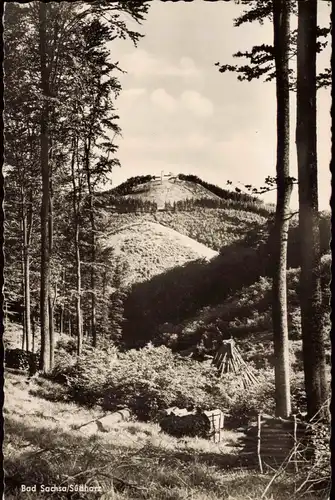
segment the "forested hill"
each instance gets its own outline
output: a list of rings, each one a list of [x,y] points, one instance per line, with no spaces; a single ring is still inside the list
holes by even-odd
[[[159,209],[167,209],[184,210],[190,208],[191,205],[202,206],[209,208],[232,208],[260,213],[266,215],[272,211],[272,207],[264,204],[259,198],[243,193],[239,190],[234,191],[228,190],[206,182],[194,175],[188,175],[180,174],[176,176],[170,174],[157,176],[147,175],[132,177],[120,185],[113,189],[100,194],[100,198],[121,208],[126,211],[124,207],[129,206],[135,207],[139,209],[146,205],[145,211]]]
[[[250,288],[265,309],[260,322],[253,319],[255,299],[248,297],[248,305],[238,308],[236,315],[242,314],[246,324],[235,328],[233,323],[223,329],[235,333],[253,326],[250,330],[262,332],[270,328],[268,307],[270,294],[270,271],[267,263],[270,253],[270,236],[273,219],[273,209],[254,197],[241,193],[226,190],[207,183],[196,176],[177,175],[156,178],[149,175],[134,177],[112,190],[101,194],[97,200],[106,229],[102,234],[103,247],[113,249],[112,265],[117,265],[121,269],[120,284],[128,289],[122,300],[119,330],[123,330],[122,341],[125,346],[143,345],[151,339],[159,343],[171,342],[172,334],[177,349],[204,342],[211,345],[211,341],[206,341],[199,324],[206,324],[206,330],[215,328],[216,320],[224,324],[228,320],[226,309],[223,314],[216,308],[230,298],[235,301],[235,294],[247,295]],[[297,218],[292,219],[289,234],[288,267],[299,271],[299,237]],[[330,218],[324,214],[320,218],[322,254],[329,252]],[[213,311],[209,325],[204,323],[201,311],[208,307]],[[118,292],[115,298],[111,296],[111,307],[114,311],[114,302],[121,303]],[[296,315],[296,308],[292,306],[292,315]]]

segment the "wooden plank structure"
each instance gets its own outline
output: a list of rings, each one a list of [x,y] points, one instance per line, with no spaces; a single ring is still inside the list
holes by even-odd
[[[159,423],[162,430],[167,433],[176,437],[189,436],[195,437],[196,436],[209,439],[215,442],[221,442],[222,436],[222,431],[224,427],[224,413],[219,409],[210,410],[204,411],[200,410],[190,411],[173,407],[166,410],[164,416]]]
[[[258,385],[258,381],[251,369],[243,359],[233,339],[224,340],[213,358],[212,364],[217,367],[219,376],[221,377],[225,374],[232,373],[240,377],[243,388],[246,388],[251,386]]]
[[[286,461],[288,467],[293,468],[297,472],[299,468],[299,463],[306,462],[306,458],[304,454],[307,425],[305,422],[300,421],[294,416],[288,419],[278,418],[259,414],[257,418],[257,422],[249,427],[242,441],[243,448],[241,454],[242,457],[250,463],[258,463],[261,473],[267,467],[278,467]]]
[[[212,410],[204,411],[203,413],[207,418],[209,420],[210,424],[209,438],[215,442],[221,442],[222,437],[221,432],[224,428],[224,420],[225,416],[223,412],[219,409],[216,409]]]

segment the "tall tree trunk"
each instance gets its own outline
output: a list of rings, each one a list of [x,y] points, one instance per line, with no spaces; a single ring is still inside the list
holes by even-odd
[[[79,235],[79,225],[76,221],[75,226],[75,251],[76,273],[76,286],[77,290],[76,301],[76,308],[77,330],[77,354],[80,355],[82,350],[83,336],[83,326],[81,304],[81,277],[80,258]]]
[[[62,304],[60,305],[59,322],[59,329],[60,335],[63,335],[64,331],[64,305]]]
[[[275,385],[276,415],[287,418],[291,412],[290,387],[290,374],[288,334],[287,297],[287,246],[290,212],[290,200],[292,189],[292,182],[289,175],[290,118],[289,99],[289,54],[290,20],[289,2],[285,0],[274,0],[273,6],[274,42],[276,73],[277,121],[277,162],[276,166],[277,188],[277,201],[275,219],[273,255],[273,304],[272,309],[275,363]]]
[[[27,351],[31,351],[31,311],[30,288],[30,257],[29,248],[27,242],[25,242],[24,255],[24,283],[25,291],[24,296],[25,304],[24,308],[25,312],[25,347]]]
[[[24,279],[24,301],[25,319],[24,323],[25,337],[25,347],[27,351],[31,351],[31,307],[30,284],[30,245],[32,226],[32,193],[30,193],[29,202],[29,206],[26,213],[25,211],[23,219],[23,257]]]
[[[96,252],[96,248],[95,235],[96,229],[94,211],[94,194],[92,185],[91,181],[90,164],[91,137],[89,138],[88,143],[85,148],[85,166],[87,183],[89,195],[89,209],[90,215],[91,235],[91,239],[90,243],[91,247],[91,327],[92,343],[95,348],[97,344],[96,331],[96,285],[95,274]]]
[[[96,288],[95,269],[96,257],[95,227],[94,212],[93,199],[93,195],[94,194],[90,193],[90,211],[91,233],[91,325],[92,343],[95,348],[97,344],[96,317]]]
[[[21,321],[22,327],[22,341],[21,346],[22,350],[26,350],[26,318],[24,313],[25,297],[25,276],[24,253],[24,224],[23,203],[23,199],[21,195],[21,213],[20,228],[20,232],[22,236],[21,245],[21,276],[22,298],[22,310],[19,317],[19,321]],[[21,193],[22,196],[22,190]]]
[[[301,317],[305,385],[307,400],[307,410],[309,419],[322,410],[327,395],[325,351],[322,324],[321,265],[318,201],[317,143],[316,86],[316,52],[317,30],[317,0],[305,0],[298,3],[297,73],[297,115],[296,136],[299,188],[299,219],[301,254],[301,268],[300,291]]]
[[[39,42],[41,87],[43,98],[40,126],[40,146],[41,152],[40,157],[41,165],[42,187],[41,220],[41,271],[40,294],[40,316],[41,338],[41,347],[39,369],[44,372],[50,371],[50,351],[48,297],[49,293],[50,269],[49,240],[48,236],[49,230],[48,226],[50,197],[49,188],[50,179],[48,155],[49,135],[48,125],[49,117],[49,107],[48,103],[49,89],[49,77],[47,65],[47,5],[43,2],[39,2]]]
[[[82,350],[83,336],[83,326],[81,304],[81,273],[80,256],[79,233],[80,226],[79,225],[79,203],[77,195],[77,190],[75,174],[75,165],[76,149],[78,145],[74,143],[73,146],[73,154],[71,164],[72,179],[73,189],[73,202],[74,228],[74,237],[75,259],[76,293],[76,309],[77,331],[77,355],[79,356]]]
[[[34,314],[32,314],[32,352],[35,352],[35,341],[36,331],[35,333],[36,327],[36,319]]]
[[[8,325],[8,304],[7,300],[4,300],[4,305],[5,321],[5,331],[7,331]]]
[[[55,337],[54,318],[54,300],[51,295],[50,290],[50,280],[49,282],[48,300],[49,322],[49,332],[50,354],[50,370],[52,370],[54,366]],[[50,174],[50,183],[49,188],[50,192],[49,201],[49,209],[48,230],[49,246],[50,258],[50,262],[51,262],[53,251],[53,199],[52,180]]]

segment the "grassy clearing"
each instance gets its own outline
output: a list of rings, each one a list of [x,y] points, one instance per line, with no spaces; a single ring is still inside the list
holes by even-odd
[[[175,178],[171,180],[167,179],[152,181],[133,187],[132,192],[124,196],[127,198],[135,198],[139,197],[143,200],[154,202],[156,202],[159,208],[164,208],[165,203],[167,202],[171,203],[186,199],[193,198],[198,199],[205,198],[219,200],[219,197],[202,186],[193,182],[184,181]]]
[[[102,411],[97,408],[88,410],[74,404],[49,402],[33,394],[40,386],[34,381],[28,386],[23,376],[7,372],[5,383],[5,437],[4,448],[6,480],[6,499],[11,500],[22,498],[38,500],[49,498],[66,499],[93,498],[123,500],[127,499],[170,500],[192,499],[197,500],[244,500],[260,498],[271,476],[241,469],[238,465],[238,449],[233,447],[239,436],[236,432],[225,432],[223,441],[220,445],[201,439],[177,439],[160,432],[158,425],[133,422],[116,423],[113,432],[89,434],[73,428],[100,416]],[[60,492],[46,492],[20,493],[21,484],[54,485],[81,484],[101,486],[101,493],[69,494]],[[292,480],[282,478],[273,484],[266,498],[276,500],[292,499]]]

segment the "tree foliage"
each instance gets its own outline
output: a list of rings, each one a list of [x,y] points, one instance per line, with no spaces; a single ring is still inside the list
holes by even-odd
[[[262,78],[266,82],[274,81],[276,77],[275,56],[274,44],[262,44],[254,46],[248,50],[236,52],[233,56],[242,62],[238,65],[215,63],[221,73],[230,72],[236,73],[238,81],[251,81]],[[237,28],[247,23],[258,22],[261,24],[272,20],[272,0],[253,0],[244,3],[249,7],[235,20],[234,24]],[[330,39],[331,25],[324,27],[317,26],[317,52],[319,53],[329,45]],[[324,68],[317,76],[317,84],[318,88],[329,88],[331,85],[331,73],[330,68]],[[297,50],[296,46],[297,42],[297,29],[292,29],[290,35],[290,53],[289,57],[292,62],[296,58]],[[296,92],[296,72],[294,66],[290,66],[289,70],[290,84],[290,89]],[[297,0],[290,0],[290,9],[293,15],[297,15]],[[245,64],[241,61],[247,61]]]
[[[25,328],[30,325],[29,311],[39,300],[37,287],[41,286],[41,322],[42,343],[41,368],[47,371],[52,360],[52,341],[55,314],[57,323],[62,328],[74,328],[74,298],[82,295],[83,304],[87,298],[86,289],[91,290],[87,276],[92,268],[99,268],[99,262],[92,261],[92,228],[88,228],[86,221],[95,221],[94,192],[107,178],[115,166],[119,165],[114,138],[120,131],[114,103],[121,89],[118,79],[121,69],[116,61],[112,61],[107,44],[118,38],[131,40],[136,44],[142,35],[128,26],[130,17],[137,23],[144,21],[149,3],[145,2],[119,0],[112,2],[78,2],[74,3],[24,4],[7,3],[5,11],[5,93],[6,181],[11,197],[6,197],[5,208],[7,215],[7,237],[6,298],[25,302]],[[84,290],[75,286],[74,262],[77,254],[77,268]],[[77,241],[68,229],[75,222]],[[32,302],[27,301],[28,291],[32,296]],[[43,206],[42,219],[38,215]],[[42,262],[37,261],[42,254]]]

